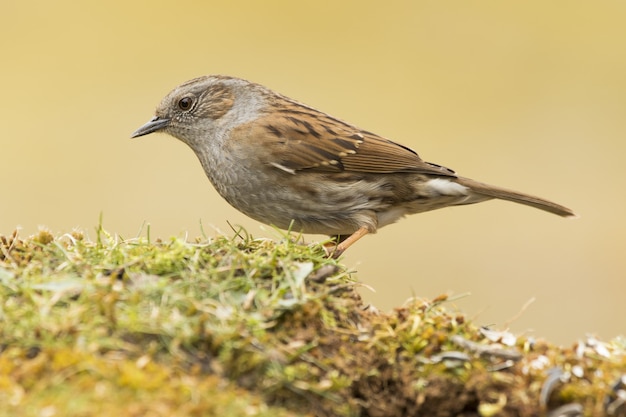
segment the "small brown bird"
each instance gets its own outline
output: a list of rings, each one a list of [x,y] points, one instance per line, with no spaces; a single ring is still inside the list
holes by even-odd
[[[459,177],[453,170],[423,160],[410,148],[354,126],[262,86],[242,79],[225,76],[205,76],[188,81],[177,87],[165,97],[157,108],[155,117],[132,134],[132,138],[159,131],[170,134],[187,144],[197,155],[209,179],[220,194],[234,207],[252,218],[264,223],[309,233],[337,236],[339,242],[332,254],[336,258],[360,238],[407,215],[457,205],[472,204],[496,198],[524,204],[565,217],[576,216],[571,209],[541,198]]]

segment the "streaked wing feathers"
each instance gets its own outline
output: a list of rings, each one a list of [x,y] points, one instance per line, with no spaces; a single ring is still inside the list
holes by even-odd
[[[454,171],[438,165],[425,162],[413,150],[372,133],[364,131],[328,115],[291,100],[284,98],[277,102],[273,112],[262,116],[253,123],[251,135],[264,143],[271,159],[268,163],[295,171],[304,170],[327,171],[349,171],[367,173],[389,173],[406,172],[448,176],[455,176]]]

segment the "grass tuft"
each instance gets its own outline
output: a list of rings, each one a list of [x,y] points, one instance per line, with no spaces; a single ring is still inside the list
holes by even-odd
[[[340,263],[326,257],[323,246],[301,244],[297,235],[286,233],[280,241],[253,238],[244,229],[236,229],[233,237],[202,238],[191,242],[177,238],[163,240],[144,237],[123,240],[98,226],[94,243],[78,231],[57,237],[46,231],[22,240],[17,233],[0,238],[0,415],[43,416],[117,415],[122,416],[203,416],[222,415],[287,416],[319,415],[324,416],[511,415],[532,415],[569,404],[580,404],[588,415],[602,415],[608,407],[624,411],[618,403],[626,387],[626,363],[623,338],[607,343],[590,338],[568,349],[474,326],[462,314],[445,309],[446,296],[431,300],[414,299],[386,315],[364,305],[355,288],[359,285]]]

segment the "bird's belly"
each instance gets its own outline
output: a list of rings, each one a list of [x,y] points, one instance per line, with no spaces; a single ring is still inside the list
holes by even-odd
[[[351,234],[362,226],[368,226],[372,232],[376,230],[378,221],[377,212],[387,210],[390,204],[381,199],[380,185],[375,178],[364,175],[350,175],[340,176],[333,174],[334,181],[330,182],[320,177],[326,174],[301,173],[291,174],[279,172],[259,175],[257,171],[257,175],[247,176],[238,176],[236,181],[211,181],[225,200],[241,212],[258,221],[285,229],[315,234],[338,235]]]
[[[250,172],[242,174],[241,170],[231,170],[227,165],[218,170],[214,167],[207,173],[218,192],[234,207],[255,220],[281,228],[315,234],[338,235],[349,235],[365,225],[372,234],[381,227],[395,222],[406,215],[428,211],[451,205],[468,203],[465,188],[446,179],[440,180],[417,174],[372,175],[367,173],[337,172],[327,173],[299,171],[292,174],[276,168],[261,169],[251,166],[246,167]]]

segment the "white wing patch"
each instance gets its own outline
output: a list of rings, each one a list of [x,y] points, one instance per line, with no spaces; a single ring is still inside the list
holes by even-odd
[[[276,168],[280,169],[281,170],[290,174],[295,175],[295,170],[289,168],[277,163],[273,162],[269,163]]]
[[[468,196],[468,187],[466,187],[450,180],[441,178],[436,178],[428,181],[426,185],[430,193],[434,195],[455,196]]]

